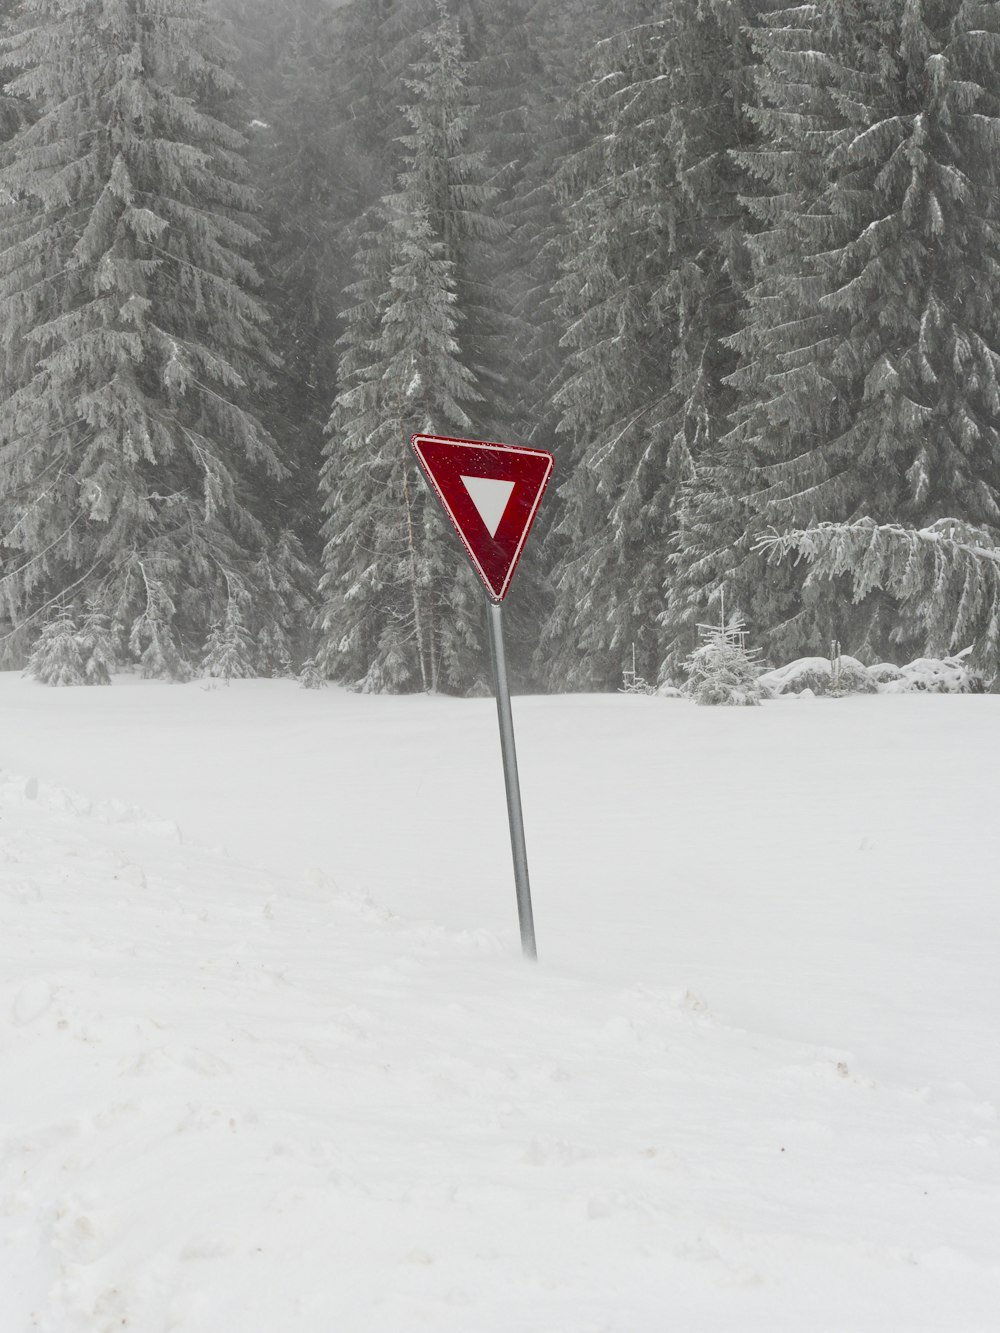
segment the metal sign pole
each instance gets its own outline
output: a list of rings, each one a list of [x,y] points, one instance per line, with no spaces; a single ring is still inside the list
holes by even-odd
[[[502,627],[502,605],[492,600],[489,605],[490,643],[491,647],[512,851],[522,950],[525,957],[535,961],[537,957],[518,775],[512,714]]]

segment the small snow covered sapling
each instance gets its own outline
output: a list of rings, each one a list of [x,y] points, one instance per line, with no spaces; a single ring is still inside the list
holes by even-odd
[[[92,598],[88,603],[83,625],[80,631],[79,638],[85,661],[84,667],[85,683],[93,685],[109,685],[116,666],[116,654],[108,617]]]
[[[224,617],[214,625],[207,639],[202,664],[203,675],[228,681],[234,678],[249,678],[255,675],[253,641],[244,621],[238,599],[230,594]]]
[[[703,641],[689,656],[684,665],[688,678],[682,691],[698,704],[736,706],[759,705],[762,693],[759,678],[763,669],[759,649],[747,649],[745,623],[738,611],[726,620],[723,608],[718,625],[698,625],[699,634]]]
[[[43,628],[28,659],[27,673],[41,683],[54,686],[82,685],[88,683],[86,671],[88,656],[77,627],[72,611],[64,606]]]
[[[304,661],[298,677],[300,687],[307,689],[316,689],[324,687],[326,682],[317,665],[315,658],[311,657]]]

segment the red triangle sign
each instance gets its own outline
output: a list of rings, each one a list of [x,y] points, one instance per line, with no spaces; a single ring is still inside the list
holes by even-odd
[[[492,600],[501,601],[506,594],[554,464],[552,454],[539,450],[487,442],[414,434],[410,443],[422,468],[463,543]]]

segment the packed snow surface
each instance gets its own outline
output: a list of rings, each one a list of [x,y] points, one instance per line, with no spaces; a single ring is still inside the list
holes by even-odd
[[[371,698],[274,682],[171,686],[119,677],[111,689],[45,689],[9,673],[0,685],[0,1333],[651,1333],[994,1332],[1000,1325],[1000,962],[1000,696],[783,697],[756,709],[701,709],[682,700],[635,697],[516,698],[515,709],[540,964],[520,958],[495,713],[491,700]]]

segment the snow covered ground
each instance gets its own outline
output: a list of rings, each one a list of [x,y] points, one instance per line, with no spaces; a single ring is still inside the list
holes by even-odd
[[[9,673],[0,686],[0,1333],[659,1333],[994,1332],[1000,1325],[1000,893],[1000,696],[780,699],[755,710],[698,709],[685,702],[625,696],[515,699],[540,965],[520,959],[494,707],[490,700],[364,698],[277,682],[166,686],[120,677],[111,689],[46,690]]]

